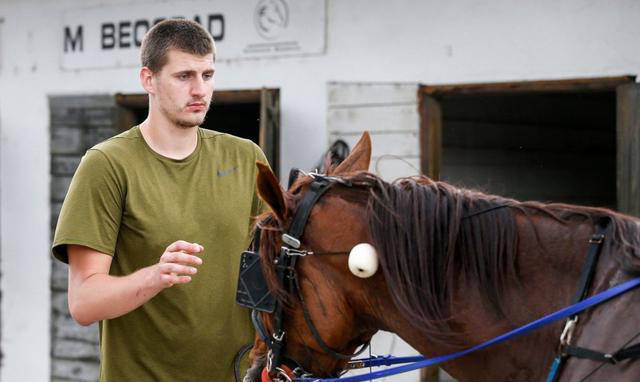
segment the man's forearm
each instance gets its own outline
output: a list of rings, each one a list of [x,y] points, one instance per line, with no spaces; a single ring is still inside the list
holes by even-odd
[[[165,288],[150,280],[154,275],[153,265],[139,270],[129,275],[119,277],[101,273],[97,273],[88,277],[74,290],[69,292],[69,308],[72,316],[80,325],[89,325],[97,321],[119,317],[132,311],[145,303]]]
[[[201,245],[180,240],[169,245],[156,264],[146,267],[126,276],[111,276],[109,273],[112,257],[84,246],[72,245],[68,247],[69,259],[69,286],[68,291],[69,307],[72,316],[80,325],[88,325],[97,321],[119,317],[132,311],[148,301],[165,288],[190,282],[192,277],[197,271],[196,267],[202,263],[202,259],[194,254],[200,254],[204,249]]]

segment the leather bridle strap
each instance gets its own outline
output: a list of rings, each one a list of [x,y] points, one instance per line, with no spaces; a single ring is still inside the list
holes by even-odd
[[[269,371],[271,372],[280,365],[282,354],[285,344],[284,318],[283,311],[284,308],[282,303],[278,301],[273,315],[274,319],[274,333],[267,344],[271,352],[271,356],[268,360],[270,364],[268,366]],[[277,271],[278,279],[284,283],[286,279],[289,279],[289,284],[286,286],[287,290],[292,291],[293,285],[291,281],[291,271],[294,269],[297,257],[290,256],[282,249],[277,259],[276,267]]]
[[[250,343],[245,345],[238,351],[234,357],[233,363],[234,375],[234,382],[241,382],[243,381],[241,368],[241,364],[243,359],[246,355],[252,348],[253,344]]]
[[[589,241],[590,245],[587,257],[587,261],[584,266],[580,281],[579,282],[579,286],[573,299],[572,304],[575,304],[585,299],[592,282],[599,256],[600,250],[604,241],[606,231],[608,227],[609,217],[600,221],[596,224],[597,230],[596,232]]]
[[[578,287],[572,301],[572,306],[585,299],[590,288],[597,265],[599,256],[605,237],[605,233],[608,228],[610,218],[602,218],[596,224],[596,231],[588,242],[590,243],[587,255],[587,260],[584,265],[578,285]],[[570,353],[566,352],[568,348],[572,333],[578,319],[577,313],[567,319],[561,338],[561,353],[555,357],[546,381],[549,382],[556,382],[561,373],[562,368],[569,356],[578,356],[578,354],[595,353],[591,350],[574,347]],[[580,349],[585,351],[572,351]]]
[[[271,340],[270,338],[267,330],[259,316],[259,312],[256,310],[252,310],[251,316],[252,322],[256,331],[259,336],[267,345],[270,349],[270,344]]]
[[[629,347],[621,349],[614,353],[610,354],[597,351],[581,347],[568,345],[563,348],[563,353],[569,356],[573,356],[580,358],[593,360],[599,362],[615,364],[624,360],[640,357],[640,343]]]
[[[298,206],[292,222],[285,235],[297,241],[297,245],[284,239],[285,243],[295,248],[300,248],[300,240],[304,232],[304,230],[313,207],[323,194],[330,189],[333,183],[319,176],[314,179],[310,185],[310,192],[306,193],[304,197]]]
[[[298,280],[297,273],[293,278],[295,282],[296,289],[298,297],[300,300],[304,318],[308,328],[309,328],[314,339],[323,351],[338,359],[349,360],[363,353],[369,345],[370,341],[361,345],[361,348],[352,354],[343,354],[332,349],[324,342],[312,320],[302,295]]]

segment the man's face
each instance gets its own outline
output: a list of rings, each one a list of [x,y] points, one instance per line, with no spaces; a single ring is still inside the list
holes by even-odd
[[[157,73],[153,73],[154,93],[159,112],[177,127],[188,128],[201,125],[209,108],[214,88],[214,68],[213,55],[198,56],[173,49],[170,49],[167,56],[168,60],[164,67]]]

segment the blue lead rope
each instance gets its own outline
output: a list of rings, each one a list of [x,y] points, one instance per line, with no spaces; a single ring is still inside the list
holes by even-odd
[[[326,379],[310,378],[295,378],[296,382],[361,382],[385,377],[443,363],[486,348],[492,345],[503,342],[567,317],[574,315],[619,295],[640,285],[640,276],[614,287],[568,307],[562,309],[483,343],[459,352],[428,359],[422,356],[410,357],[375,357],[368,359],[359,360],[363,367],[386,365],[416,361],[415,363],[370,373],[342,378],[330,378]]]
[[[562,360],[562,356],[556,356],[553,362],[549,373],[547,377],[546,382],[554,382],[554,380],[559,370]]]

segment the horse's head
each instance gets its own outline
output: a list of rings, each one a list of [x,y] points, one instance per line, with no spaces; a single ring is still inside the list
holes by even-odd
[[[346,181],[342,176],[368,170],[371,148],[369,136],[365,133],[349,156],[336,168],[326,176],[311,175],[298,179],[287,193],[283,191],[277,179],[267,166],[259,164],[258,187],[259,193],[272,210],[267,219],[261,221],[260,255],[264,273],[270,288],[282,308],[281,314],[277,310],[272,314],[260,313],[258,321],[263,322],[267,343],[284,332],[283,343],[270,346],[273,353],[278,346],[283,346],[282,354],[272,354],[275,363],[285,362],[292,369],[299,367],[315,375],[322,376],[334,375],[344,369],[349,357],[362,345],[368,342],[377,329],[372,325],[373,317],[363,317],[360,313],[372,310],[356,304],[373,304],[387,288],[381,287],[384,278],[376,269],[375,253],[362,245],[352,251],[359,243],[371,243],[364,213],[369,195],[367,186]],[[294,237],[283,238],[283,233]],[[299,238],[300,244],[294,242]]]

